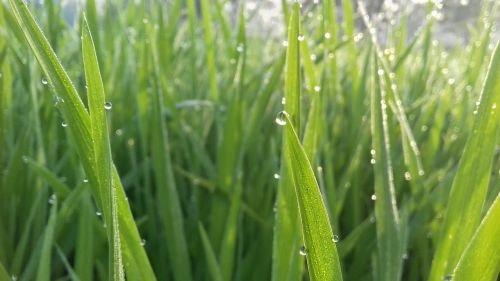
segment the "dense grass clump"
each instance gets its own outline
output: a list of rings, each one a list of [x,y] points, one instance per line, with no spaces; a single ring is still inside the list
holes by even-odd
[[[374,280],[378,281],[419,280],[466,280],[497,281],[500,269],[500,114],[500,47],[494,36],[500,2],[484,0],[479,20],[466,44],[447,49],[435,41],[434,29],[442,3],[434,0],[424,4],[428,15],[417,33],[409,37],[405,12],[383,27],[365,12],[364,2],[323,0],[305,5],[282,0],[286,40],[271,39],[249,31],[250,14],[241,3],[235,16],[224,11],[225,0],[106,1],[101,11],[94,0],[87,0],[74,27],[63,20],[60,3],[28,4],[21,0],[0,3],[0,280],[225,280]]]

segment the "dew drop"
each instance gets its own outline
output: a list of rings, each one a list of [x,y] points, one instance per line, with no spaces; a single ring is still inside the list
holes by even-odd
[[[331,33],[327,32],[324,34],[325,39],[330,39],[331,37]]]
[[[375,201],[377,198],[375,194],[371,195],[371,200]]]
[[[286,103],[286,98],[284,97],[282,97],[281,102],[282,105],[285,105]]]
[[[375,156],[376,152],[373,148],[372,150],[371,148],[370,153],[372,156]]]
[[[288,41],[284,40],[283,42],[282,40],[282,46],[284,47],[288,47],[289,44]]]
[[[99,216],[103,215],[102,214],[102,212],[100,211],[96,211],[96,215]]]
[[[286,125],[287,121],[286,120],[289,115],[286,111],[280,111],[277,115],[275,121],[278,125],[282,126]]]
[[[316,85],[315,87],[314,85],[314,90],[315,92],[319,92],[321,89],[322,88],[318,85]]]
[[[62,127],[65,128],[69,125],[67,123],[63,121],[61,124]]]
[[[339,240],[339,236],[337,235],[333,235],[332,241],[335,243],[337,243]]]
[[[410,181],[412,178],[411,177],[411,173],[408,171],[407,170],[404,174],[404,176],[406,181]]]
[[[52,205],[56,202],[57,198],[55,194],[53,194],[49,197],[48,202],[48,203]]]
[[[141,243],[140,241],[141,246],[143,246],[143,248],[146,244],[146,240],[145,239],[141,239]]]
[[[419,177],[420,176],[426,175],[425,174],[424,170],[419,170],[418,173]]]
[[[273,179],[280,179],[280,175],[278,173],[274,173],[273,177],[275,178]]]
[[[305,38],[304,35],[298,35],[297,39],[299,40],[297,41],[304,41]]]
[[[236,51],[240,53],[243,52],[244,48],[244,45],[241,43],[239,43],[236,49]]]
[[[301,246],[300,251],[299,250],[300,255],[305,256],[307,255],[307,250],[305,246]]]
[[[106,110],[111,110],[112,108],[112,103],[108,101],[109,102],[105,102],[104,107]]]
[[[377,72],[378,75],[380,76],[384,75],[384,70],[382,69],[378,69]]]
[[[370,162],[372,165],[376,163],[376,161],[373,157],[370,161]]]
[[[41,81],[43,85],[47,85],[48,83],[48,81],[47,80],[43,78]]]
[[[406,253],[405,252],[402,256],[403,261],[404,260],[407,260],[409,257],[410,256]]]
[[[443,278],[444,281],[451,281],[453,279],[453,275],[449,274],[447,276],[446,274]]]
[[[491,107],[493,110],[496,109],[497,106],[496,103],[493,103],[492,107]]]
[[[88,179],[83,179],[83,183],[88,183],[89,182]]]
[[[17,281],[18,280],[17,275],[12,275],[11,278],[12,281]]]

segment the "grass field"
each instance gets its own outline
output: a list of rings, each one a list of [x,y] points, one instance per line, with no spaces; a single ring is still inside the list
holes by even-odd
[[[225,0],[107,1],[101,11],[94,0],[87,0],[75,27],[64,22],[61,5],[49,0],[41,4],[27,4],[22,0],[1,1],[0,7],[0,281],[97,280],[210,280],[337,281],[341,280],[410,281],[497,281],[500,269],[500,125],[500,46],[493,35],[499,23],[499,1],[484,0],[478,22],[470,28],[470,41],[447,50],[438,42],[434,30],[442,3],[436,0],[423,4],[428,15],[415,35],[408,36],[407,13],[383,27],[366,13],[362,2],[325,0],[303,5],[282,0],[286,37],[279,40],[249,32],[251,14],[241,6],[235,16],[225,12]],[[387,36],[381,41],[381,28]]]

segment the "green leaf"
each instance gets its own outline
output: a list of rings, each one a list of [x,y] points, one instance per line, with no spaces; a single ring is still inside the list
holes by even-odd
[[[286,141],[285,144],[285,158],[291,167],[298,204],[304,238],[309,277],[312,281],[329,280],[337,281],[342,279],[341,269],[333,234],[326,208],[324,204],[320,190],[313,171],[306,154],[292,125],[290,117],[286,116],[287,122],[285,126]]]
[[[474,123],[459,164],[451,189],[440,240],[433,261],[430,277],[431,281],[440,280],[445,276],[451,274],[458,262],[460,257],[472,238],[481,220],[481,214],[485,200],[491,175],[492,164],[500,126],[498,105],[500,105],[500,49],[497,42],[479,100]]]
[[[36,278],[37,281],[47,281],[51,280],[51,268],[52,252],[54,237],[54,232],[56,223],[57,213],[57,196],[53,195],[49,200],[52,205],[48,222],[44,232],[41,253],[39,259],[39,263]]]
[[[468,280],[485,281],[496,281],[499,274],[500,268],[500,224],[498,223],[500,220],[500,193],[490,208],[462,255],[452,275],[454,281],[464,281]]]
[[[110,279],[117,280],[124,280],[123,264],[122,259],[118,214],[116,187],[113,182],[112,173],[112,162],[109,142],[105,108],[111,106],[105,103],[104,89],[94,44],[86,18],[84,16],[82,32],[82,49],[87,89],[87,93],[91,123],[91,135],[94,154],[94,166],[97,173],[98,191],[101,195],[106,221],[111,226],[107,229],[110,248]]]
[[[200,222],[198,226],[200,234],[202,241],[203,247],[205,251],[205,255],[208,262],[208,266],[211,277],[211,280],[217,281],[221,281],[223,280],[219,265],[207,234],[202,224]]]
[[[372,68],[371,105],[372,159],[371,161],[374,166],[375,182],[375,213],[377,232],[377,271],[378,275],[376,280],[383,281],[396,281],[400,279],[402,270],[402,262],[403,250],[400,220],[397,208],[391,157],[391,152],[389,134],[389,129],[387,121],[387,103],[386,96],[382,94],[381,81],[377,72],[378,66],[377,61],[375,58]]]

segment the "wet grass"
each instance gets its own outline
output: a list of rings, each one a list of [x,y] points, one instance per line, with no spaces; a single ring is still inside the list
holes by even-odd
[[[471,29],[471,41],[447,50],[433,39],[440,2],[425,3],[428,16],[415,36],[407,37],[407,14],[395,18],[384,41],[378,35],[386,27],[365,12],[362,4],[344,0],[338,7],[333,0],[303,6],[282,1],[287,33],[283,40],[265,38],[249,31],[252,14],[241,4],[233,15],[224,11],[225,1],[171,1],[107,2],[99,12],[93,0],[87,1],[75,27],[64,22],[59,4],[27,5],[22,0],[11,0],[0,7],[0,225],[0,280],[395,280],[497,280],[500,267],[499,157],[500,49],[492,36],[498,17],[498,2],[484,1],[479,23]],[[343,11],[341,22],[335,10]]]

